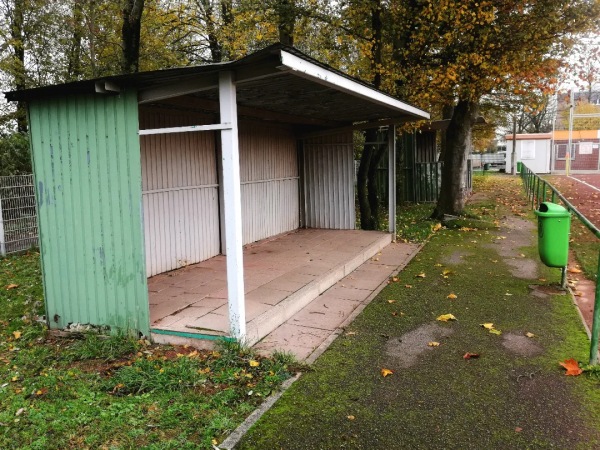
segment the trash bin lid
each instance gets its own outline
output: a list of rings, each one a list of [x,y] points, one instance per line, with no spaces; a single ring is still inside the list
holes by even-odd
[[[544,217],[569,217],[570,214],[568,210],[562,206],[551,202],[542,202],[540,205],[538,210],[534,211],[537,216]]]

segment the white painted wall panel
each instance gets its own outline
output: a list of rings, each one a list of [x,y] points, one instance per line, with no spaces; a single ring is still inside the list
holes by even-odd
[[[242,204],[243,240],[245,244],[299,228],[299,185],[296,141],[291,129],[258,123],[240,123],[240,164]]]
[[[204,260],[217,255],[220,250],[218,188],[216,161],[215,138],[213,132],[195,132],[144,136],[140,137],[141,145],[144,227],[147,277]],[[181,112],[147,110],[141,109],[140,114],[140,129],[213,123],[215,119]]]
[[[354,161],[353,154],[353,135],[351,131],[346,133],[317,137],[305,140],[303,145],[304,153],[304,190],[306,217],[306,226],[313,228],[346,229],[355,229]]]

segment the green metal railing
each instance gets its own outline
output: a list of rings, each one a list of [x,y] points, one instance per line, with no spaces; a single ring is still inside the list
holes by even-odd
[[[574,214],[599,240],[600,238],[600,230],[592,223],[553,186],[524,165],[522,165],[521,175],[528,198],[531,202],[532,209],[535,209],[537,204],[548,200],[556,204],[557,197],[567,210]],[[595,300],[593,314],[593,320],[591,334],[590,364],[594,365],[598,363],[598,354],[600,326],[600,254],[599,252],[598,265],[598,271],[596,278]],[[566,270],[563,270],[563,283],[565,282]]]

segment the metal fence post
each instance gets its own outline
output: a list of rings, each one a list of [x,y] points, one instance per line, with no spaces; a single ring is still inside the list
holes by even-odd
[[[4,229],[4,222],[2,212],[2,200],[0,195],[0,256],[5,256],[6,254],[5,236]]]
[[[598,342],[600,330],[600,254],[599,252],[598,265],[598,270],[596,279],[595,300],[593,314],[593,318],[591,334],[590,364],[595,366],[598,362]]]

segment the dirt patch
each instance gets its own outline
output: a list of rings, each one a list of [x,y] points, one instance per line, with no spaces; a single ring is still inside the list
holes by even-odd
[[[554,375],[547,375],[533,371],[515,378],[520,399],[526,402],[529,407],[526,413],[529,417],[530,426],[544,429],[546,435],[551,437],[557,448],[576,448],[583,442],[590,442],[598,438],[598,432],[586,426],[578,417],[577,404],[569,394],[570,390],[565,388],[566,380],[559,379]],[[524,427],[522,433],[528,434],[530,430]]]
[[[477,192],[472,194],[469,198],[467,202],[470,203],[475,203],[488,201],[490,198],[488,194],[481,192]]]
[[[548,285],[529,285],[528,287],[530,290],[530,295],[539,298],[546,299],[553,295],[564,295],[567,293],[558,286]]]
[[[433,350],[433,347],[429,347],[428,342],[437,341],[442,338],[450,336],[453,332],[453,330],[437,324],[425,324],[404,334],[399,338],[393,338],[388,341],[386,347],[386,353],[395,359],[398,365],[403,368],[409,368],[415,364],[422,353]]]
[[[499,254],[511,268],[511,273],[514,277],[522,279],[536,279],[538,276],[538,265],[537,261],[527,258],[521,252],[519,248],[533,246],[535,237],[532,231],[535,230],[535,225],[529,221],[519,217],[509,216],[505,216],[501,221],[501,229],[498,233],[498,240],[486,247],[495,249]]]
[[[457,265],[463,263],[468,257],[472,255],[471,253],[462,251],[455,251],[450,255],[442,261],[446,264],[450,264]]]
[[[503,336],[503,340],[502,345],[509,351],[517,355],[529,357],[536,356],[543,353],[543,348],[531,338],[525,337],[527,336],[509,333],[505,333]]]

